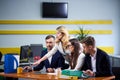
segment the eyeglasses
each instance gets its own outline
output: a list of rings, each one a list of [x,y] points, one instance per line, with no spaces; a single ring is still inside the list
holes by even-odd
[[[66,46],[68,47],[66,48],[68,48],[73,45],[70,44]]]

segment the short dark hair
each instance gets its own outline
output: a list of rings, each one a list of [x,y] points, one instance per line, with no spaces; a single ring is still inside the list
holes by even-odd
[[[46,39],[46,40],[51,38],[55,39],[56,38],[52,35],[47,35],[45,39]]]
[[[83,43],[88,46],[90,45],[95,46],[95,41],[94,37],[90,36],[89,36],[85,38],[80,41],[82,43]]]

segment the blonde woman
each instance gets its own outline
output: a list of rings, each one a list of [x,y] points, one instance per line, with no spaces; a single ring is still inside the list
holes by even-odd
[[[66,59],[66,54],[67,56],[66,52],[67,54],[67,47],[69,40],[69,34],[67,30],[64,26],[59,26],[58,28],[57,26],[56,33],[56,43],[54,47],[53,47],[51,51],[50,51],[43,57],[34,63],[33,64],[33,65],[37,65],[41,63],[43,61],[50,57],[54,54],[55,54],[58,49],[62,54],[65,59]]]

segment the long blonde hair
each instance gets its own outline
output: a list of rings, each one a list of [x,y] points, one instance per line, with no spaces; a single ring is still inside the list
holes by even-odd
[[[56,40],[56,43],[59,43],[61,41],[62,42],[62,46],[65,50],[69,41],[69,34],[67,29],[63,26],[60,26],[56,28],[57,31],[63,34],[63,36],[61,40]]]

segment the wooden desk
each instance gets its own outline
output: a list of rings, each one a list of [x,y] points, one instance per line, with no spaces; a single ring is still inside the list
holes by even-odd
[[[108,77],[97,77],[93,78],[83,79],[84,80],[110,80],[115,79],[115,76],[112,76]]]
[[[56,76],[55,75],[45,74],[36,74],[33,72],[26,72],[19,74],[15,73],[11,73],[5,74],[3,71],[2,73],[1,71],[0,76],[8,77],[17,78],[25,78],[29,79],[42,80],[70,80],[68,79],[61,79],[63,78],[60,79]]]
[[[35,74],[34,72],[22,73],[21,74],[13,73],[6,74],[3,72],[1,72],[0,75],[1,76],[7,77],[20,78],[35,79],[36,80],[71,80],[68,78],[69,79],[65,78],[67,79],[63,78],[59,78],[55,75],[45,74]],[[83,79],[79,79],[82,80],[110,80],[115,78],[115,76],[111,76],[109,77],[99,77],[93,78]]]

